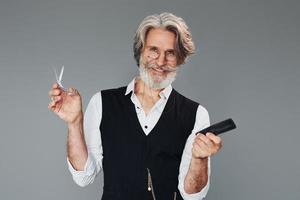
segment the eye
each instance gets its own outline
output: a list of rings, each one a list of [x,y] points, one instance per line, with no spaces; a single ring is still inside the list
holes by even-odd
[[[166,52],[166,56],[174,57],[175,55],[175,51],[173,50],[169,50],[167,51]]]
[[[152,52],[158,52],[158,51],[157,47],[151,47],[148,49]]]

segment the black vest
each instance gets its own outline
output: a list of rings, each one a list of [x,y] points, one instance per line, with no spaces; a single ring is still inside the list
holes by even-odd
[[[104,186],[102,200],[145,200],[152,199],[151,192],[148,191],[148,175],[147,168],[150,170],[154,192],[157,200],[173,200],[175,191],[177,194],[177,200],[182,198],[177,188],[178,182],[179,167],[183,150],[187,139],[191,132],[194,126],[198,104],[188,99],[181,95],[173,89],[159,120],[147,137],[143,131],[136,115],[135,107],[130,98],[131,93],[125,96],[126,87],[101,91],[103,112],[100,127],[103,150],[103,158]]]

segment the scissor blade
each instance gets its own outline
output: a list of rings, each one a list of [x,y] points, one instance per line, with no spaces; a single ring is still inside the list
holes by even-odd
[[[62,68],[60,75],[60,77],[58,77],[57,71],[55,67],[52,67],[55,74],[56,81],[60,88],[62,88],[64,91],[65,89],[62,84],[61,81],[62,76],[63,72],[64,69]]]
[[[57,83],[58,81],[58,77],[56,69],[53,67],[52,67],[55,75],[56,81]]]
[[[59,82],[63,81],[62,80],[62,78],[64,70],[64,66],[62,66],[59,78]]]

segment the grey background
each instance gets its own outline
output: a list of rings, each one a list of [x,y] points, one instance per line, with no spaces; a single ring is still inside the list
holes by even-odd
[[[82,189],[73,182],[66,164],[66,125],[56,116],[47,109],[49,99],[47,94],[55,78],[51,67],[65,65],[64,85],[76,87],[82,94],[85,108],[92,95],[101,89],[116,87],[127,84],[137,72],[132,53],[133,34],[141,20],[147,15],[168,11],[184,18],[189,25],[197,48],[197,53],[181,70],[174,86],[178,91],[199,102],[208,109],[212,123],[231,117],[237,122],[238,130],[222,136],[224,143],[222,151],[212,158],[211,188],[206,199],[215,200],[285,199],[294,200],[300,199],[300,184],[299,135],[300,111],[299,105],[300,45],[300,5],[299,1],[233,0],[174,1],[158,0],[144,1],[138,0],[108,1],[50,0],[0,0],[0,7],[0,114],[1,131],[0,140],[0,199],[99,199],[102,191],[102,175],[98,176],[93,184]]]

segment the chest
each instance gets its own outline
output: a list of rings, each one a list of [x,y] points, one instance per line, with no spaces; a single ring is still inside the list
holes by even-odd
[[[150,111],[154,108],[155,105],[159,103],[160,99],[161,100],[159,96],[152,96],[141,94],[137,94],[136,97],[136,101],[139,101],[137,102],[133,101],[134,104],[139,104],[146,115],[148,115]]]

